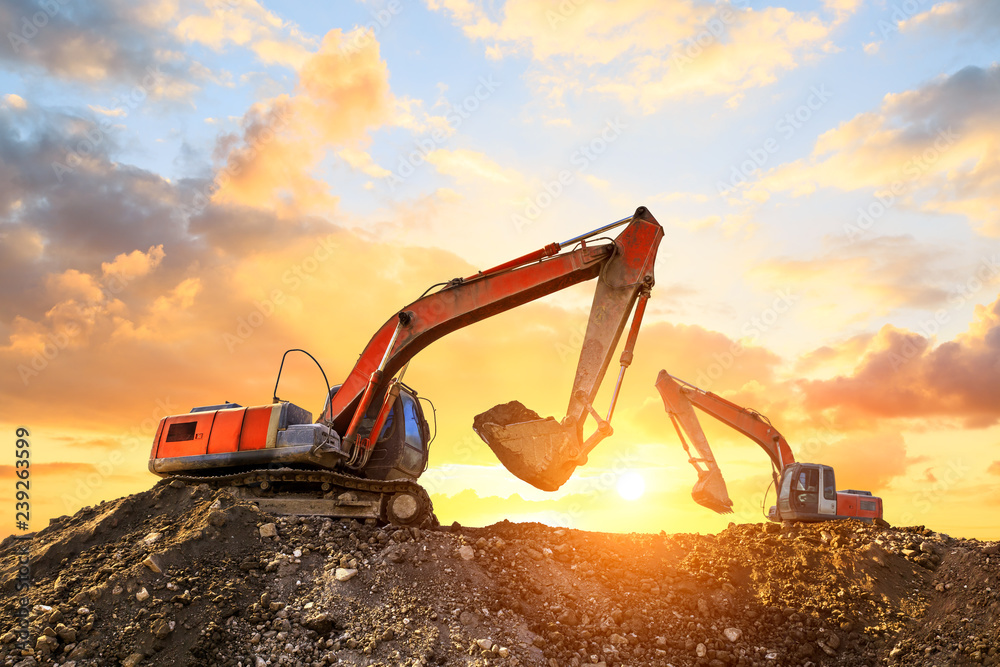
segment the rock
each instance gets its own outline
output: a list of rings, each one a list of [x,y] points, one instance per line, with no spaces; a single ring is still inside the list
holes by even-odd
[[[609,640],[612,645],[628,645],[628,640],[626,637],[619,634],[612,634]]]
[[[491,650],[493,643],[490,639],[483,638],[476,641],[476,642],[479,647],[484,650]]]
[[[145,656],[143,653],[133,653],[128,656],[122,661],[122,667],[135,667],[141,663],[144,660]]]
[[[53,636],[43,635],[37,638],[35,645],[35,651],[43,655],[45,655],[54,651],[58,648],[59,641]]]
[[[348,581],[353,578],[357,575],[358,571],[357,569],[347,568],[336,568],[334,576],[336,580],[340,582],[344,582]]]
[[[835,650],[839,648],[841,644],[841,638],[835,633],[832,632],[828,633],[825,641],[828,646]]]
[[[162,537],[162,533],[158,532],[151,532],[143,538],[144,545],[151,545],[159,541]]]
[[[150,596],[148,590],[144,587],[135,594],[137,602],[142,602],[146,601]]]
[[[155,573],[160,574],[163,572],[162,557],[156,554],[150,554],[141,563]]]
[[[211,512],[208,517],[208,523],[213,526],[218,527],[224,527],[227,521],[226,511],[216,510]]]
[[[474,560],[475,554],[473,547],[468,545],[462,545],[458,550],[458,554],[462,560],[469,561]]]
[[[566,609],[557,617],[557,621],[562,624],[575,626],[579,623],[579,619],[576,613],[573,609]]]
[[[274,538],[278,536],[278,532],[277,527],[275,523],[266,523],[260,526],[259,531],[261,538]]]
[[[743,634],[742,630],[733,627],[724,629],[724,635],[730,642],[734,643],[740,640]]]
[[[459,621],[463,626],[470,627],[474,627],[478,625],[479,619],[477,615],[466,611],[462,611],[459,616]]]
[[[830,647],[822,641],[817,641],[816,643],[822,651],[828,655],[833,656],[837,655],[835,650]]]
[[[55,632],[64,643],[69,644],[75,643],[77,634],[76,630],[61,623],[58,623],[55,628]]]
[[[328,635],[335,626],[334,618],[326,613],[318,613],[306,617],[303,621],[304,626],[316,632],[320,635]]]
[[[700,658],[704,658],[707,654],[707,648],[704,643],[698,643],[696,647],[696,655]]]
[[[932,555],[936,553],[936,549],[932,543],[925,541],[918,546],[920,551],[926,554]]]
[[[169,621],[161,618],[154,622],[152,626],[152,630],[155,636],[160,639],[163,639],[170,635],[174,629],[175,625],[175,621]]]

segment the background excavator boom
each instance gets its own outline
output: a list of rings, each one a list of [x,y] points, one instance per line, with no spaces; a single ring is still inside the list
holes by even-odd
[[[796,462],[787,442],[765,416],[677,378],[661,369],[657,379],[656,386],[692,464],[698,472],[698,479],[692,491],[692,497],[698,503],[719,513],[731,513],[733,504],[728,495],[725,482],[693,408],[697,407],[756,442],[770,457],[778,501],[768,518],[776,520],[815,521],[849,518],[882,521],[881,499],[866,491],[848,490],[837,492],[833,468],[826,465]],[[697,457],[691,455],[684,437],[685,431],[698,453]]]

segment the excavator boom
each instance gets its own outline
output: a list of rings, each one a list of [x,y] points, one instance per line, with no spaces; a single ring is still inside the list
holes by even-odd
[[[319,420],[343,435],[344,445],[354,453],[351,460],[363,464],[391,378],[421,350],[448,333],[578,283],[599,278],[566,416],[560,423],[552,418],[509,424],[478,418],[479,433],[510,472],[543,490],[555,490],[567,480],[577,465],[585,462],[587,452],[612,431],[591,406],[637,298],[646,299],[653,284],[653,265],[663,229],[645,207],[639,207],[633,216],[564,242],[554,244],[469,277],[451,281],[439,291],[421,297],[394,315],[375,333],[341,387],[327,404]],[[586,239],[623,223],[626,227],[613,241],[588,244]],[[584,442],[582,434],[586,414],[592,414],[598,421],[598,431]],[[631,360],[631,347],[622,356],[623,369]]]
[[[779,472],[794,461],[794,457],[784,437],[759,413],[737,405],[713,393],[701,389],[671,375],[666,370],[661,370],[656,381],[656,386],[664,402],[665,408],[674,423],[681,441],[687,446],[681,429],[688,434],[700,457],[688,457],[697,470],[699,478],[692,492],[693,499],[698,503],[719,513],[730,513],[733,504],[728,495],[724,479],[692,406],[695,406],[750,438],[763,448]]]

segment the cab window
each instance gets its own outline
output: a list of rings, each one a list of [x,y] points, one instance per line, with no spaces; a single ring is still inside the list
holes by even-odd
[[[832,468],[824,468],[823,472],[824,482],[824,498],[827,500],[836,500],[836,491],[834,473]]]
[[[424,450],[421,422],[415,401],[412,397],[406,394],[401,394],[404,417],[403,421],[405,430],[404,437],[404,441],[409,445],[420,450]]]

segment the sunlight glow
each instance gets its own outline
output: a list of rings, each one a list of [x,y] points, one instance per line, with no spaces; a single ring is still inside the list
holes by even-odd
[[[633,501],[641,498],[645,491],[645,481],[641,474],[635,471],[630,471],[621,475],[617,484],[617,490],[619,494],[624,500]]]

